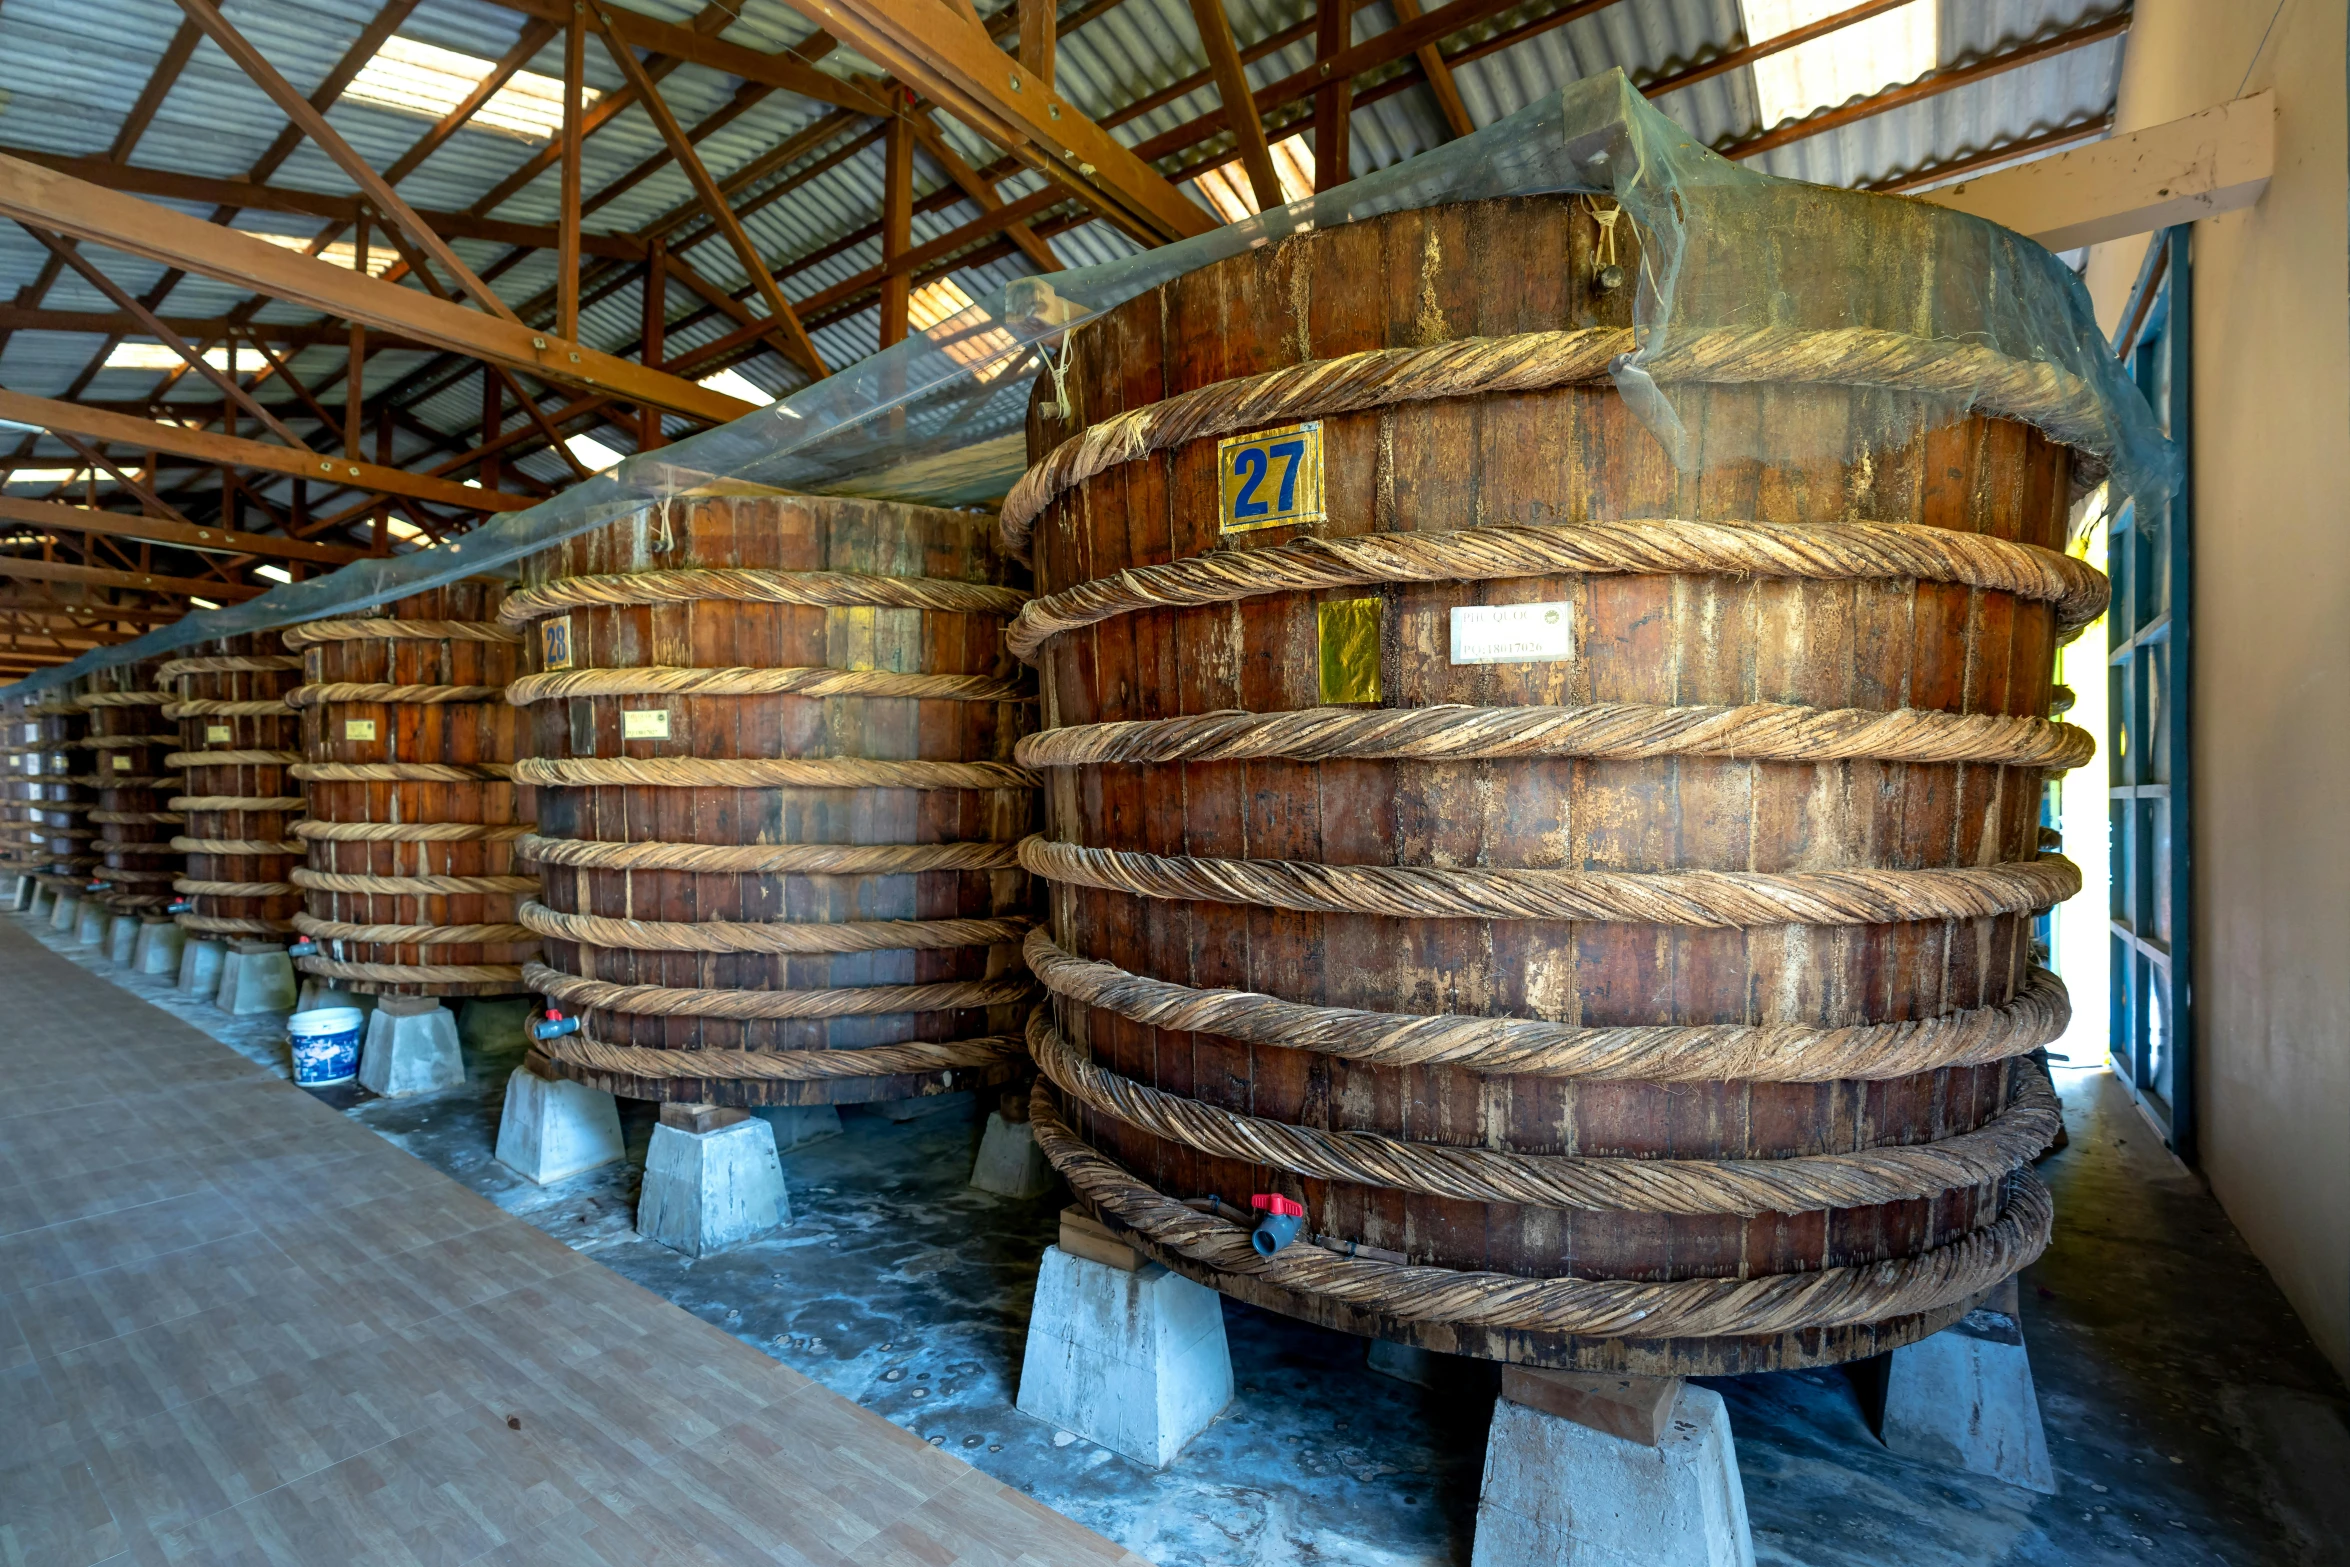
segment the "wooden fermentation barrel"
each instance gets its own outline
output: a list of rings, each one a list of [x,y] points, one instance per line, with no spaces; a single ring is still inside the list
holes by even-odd
[[[297,958],[303,972],[362,994],[467,996],[521,993],[521,962],[537,951],[536,938],[513,922],[516,898],[536,882],[514,872],[513,843],[529,830],[529,792],[511,782],[520,725],[502,695],[514,672],[515,634],[494,620],[502,586],[470,580],[400,599],[367,618],[312,622],[283,632],[284,647],[304,657],[303,682],[286,696],[300,713],[302,762],[289,769],[307,798],[307,819],[293,824],[293,835],[307,845],[306,864],[291,873],[305,896],[293,923],[319,950]]]
[[[180,748],[177,726],[163,716],[171,695],[154,688],[155,661],[101,668],[77,680],[74,701],[89,714],[88,729],[78,744],[87,750],[90,771],[84,778],[97,797],[86,819],[96,832],[89,844],[100,859],[91,872],[92,882],[107,884],[99,900],[116,913],[159,910],[172,901],[172,885],[181,873],[180,854],[171,843],[183,818],[166,803],[179,792],[182,778],[165,760]]]
[[[301,657],[284,652],[275,633],[255,633],[216,640],[161,664],[155,678],[173,699],[163,712],[180,724],[180,747],[165,763],[183,772],[186,792],[167,802],[185,821],[172,846],[187,856],[185,876],[173,886],[191,905],[176,920],[190,935],[262,937],[292,933],[302,895],[289,878],[305,851],[291,832],[303,809],[302,789],[289,770],[300,761],[298,715],[285,696],[300,681]]]
[[[0,756],[5,756],[5,788],[0,790],[0,870],[20,880],[31,877],[46,866],[46,847],[33,820],[33,804],[38,786],[27,770],[28,760],[42,750],[39,723],[26,717],[30,699],[19,697],[0,704]],[[19,893],[20,904],[29,900],[29,891]]]
[[[1079,1193],[1159,1259],[1230,1294],[1349,1331],[1516,1363],[1657,1374],[1724,1373],[1849,1360],[1941,1328],[2045,1245],[2050,1207],[2028,1165],[2059,1124],[2037,1049],[2063,1029],[2063,988],[2028,961],[2030,914],[2078,890],[2077,871],[2036,849],[2041,774],[2087,759],[2087,736],[2048,721],[2054,648],[2102,608],[2103,580],[2061,554],[2072,453],[2042,433],[2089,394],[2060,375],[2026,377],[2001,411],[1953,415],[1867,382],[1871,355],[1903,361],[1910,387],[1937,389],[1939,345],[1879,332],[1829,340],[1797,329],[1685,337],[1671,393],[1691,447],[1681,469],[1608,378],[1630,340],[1630,224],[1608,269],[1591,207],[1560,197],[1397,214],[1288,240],[1180,277],[1072,334],[1064,423],[1047,380],[1030,412],[1031,470],[1005,502],[1006,541],[1033,550],[1038,592],[1010,639],[1042,672],[1045,727],[1018,754],[1045,775],[1047,833],[1023,857],[1050,885],[1051,926],[1028,949],[1052,1005],[1032,1022],[1038,1139]],[[1921,297],[1934,250],[1885,202],[1885,289]],[[1250,1245],[1255,1194],[1303,1203],[1303,1236],[1265,1258]]]
[[[534,718],[536,743],[517,775],[540,786],[540,835],[527,842],[544,890],[521,916],[548,944],[532,985],[585,1026],[533,1049],[532,1067],[630,1097],[734,1105],[805,1105],[898,1099],[1000,1083],[1026,1066],[1018,1035],[1030,990],[1017,957],[1032,906],[1014,846],[1033,825],[1033,779],[1009,760],[1032,712],[1000,633],[1026,595],[1009,585],[990,516],[877,502],[769,494],[680,499],[572,539],[531,559],[502,617],[527,631],[532,670],[508,695]]]
[[[33,695],[26,703],[14,733],[27,748],[20,758],[24,781],[19,787],[27,797],[35,880],[53,891],[80,893],[98,859],[90,844],[97,831],[87,820],[95,799],[94,791],[76,779],[84,754],[73,747],[88,728],[87,712],[73,702],[71,691],[61,688]]]

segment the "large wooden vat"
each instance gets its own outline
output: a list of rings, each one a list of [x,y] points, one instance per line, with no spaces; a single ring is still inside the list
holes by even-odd
[[[106,884],[100,900],[117,912],[159,909],[172,902],[172,886],[180,873],[180,856],[171,843],[182,817],[166,805],[183,781],[164,759],[179,749],[177,728],[161,712],[171,696],[154,688],[155,661],[101,668],[77,681],[74,701],[88,713],[88,729],[78,744],[87,750],[91,772],[84,779],[97,797],[86,819],[96,833],[89,843],[100,859],[91,873],[93,883]]]
[[[285,694],[300,681],[301,657],[282,651],[277,634],[254,633],[217,640],[163,662],[155,680],[171,698],[163,713],[180,724],[180,748],[165,761],[185,778],[185,792],[167,802],[184,820],[173,846],[187,857],[185,874],[174,886],[190,906],[174,917],[191,935],[261,937],[292,933],[302,897],[290,877],[305,851],[291,832],[303,809],[302,791],[289,770],[300,761],[298,716]]]
[[[513,922],[517,896],[535,884],[514,870],[513,845],[529,828],[529,791],[512,783],[520,725],[502,695],[514,672],[515,634],[494,620],[502,585],[472,580],[403,598],[364,618],[313,622],[283,632],[284,646],[304,658],[303,682],[286,696],[300,713],[302,761],[289,769],[307,798],[307,815],[292,831],[307,847],[306,864],[291,875],[304,894],[294,925],[319,949],[296,960],[304,972],[357,993],[471,996],[522,992],[521,963],[537,951],[536,938]]]
[[[29,877],[46,866],[46,843],[38,841],[32,806],[37,786],[27,771],[28,759],[41,750],[38,721],[27,720],[28,699],[19,697],[0,704],[0,756],[5,758],[4,788],[0,788],[0,871],[19,878]]]
[[[991,516],[872,502],[769,494],[686,499],[607,525],[532,558],[503,618],[527,631],[531,671],[508,695],[535,719],[536,743],[517,775],[539,785],[541,901],[521,915],[548,943],[533,985],[585,1026],[534,1049],[533,1067],[631,1097],[738,1105],[854,1103],[989,1086],[1026,1067],[1018,1036],[1028,993],[1017,944],[1032,923],[1029,887],[1014,846],[1033,825],[1033,780],[1009,759],[1033,712],[1000,634],[1025,594],[1008,586]]]
[[[1051,926],[1029,948],[1052,1005],[1033,1022],[1039,1139],[1082,1196],[1158,1258],[1231,1294],[1355,1332],[1520,1363],[1667,1374],[1763,1370],[1874,1354],[1945,1325],[2046,1243],[2048,1203],[2027,1165],[2058,1125],[2036,1049],[2063,1028],[2062,988],[2028,961],[2029,914],[2078,888],[2077,872],[2036,850],[2042,770],[2086,759],[2086,736],[2049,723],[2053,649],[2102,605],[2102,581],[2061,556],[2071,455],[2022,416],[1951,415],[1841,369],[1886,344],[1769,334],[1684,345],[1712,368],[1672,389],[1691,448],[1681,468],[1606,377],[1629,341],[1630,224],[1610,277],[1590,207],[1559,198],[1405,213],[1294,239],[1177,279],[1073,334],[1064,419],[1045,380],[1030,414],[1031,471],[1005,503],[1007,539],[1033,548],[1038,596],[1010,638],[1041,669],[1045,728],[1019,751],[1045,774],[1047,834],[1023,858],[1051,883]],[[1323,502],[1301,523],[1236,516],[1253,476],[1283,516],[1259,432],[1314,423]],[[1303,1203],[1304,1238],[1263,1258],[1248,1243],[1255,1193]],[[1917,250],[1899,209],[1884,218],[1888,294],[1919,287]],[[1454,609],[1529,605],[1509,622]]]
[[[69,690],[58,689],[34,695],[26,704],[16,732],[27,748],[21,758],[33,856],[38,863],[34,879],[53,890],[81,892],[99,859],[90,844],[97,831],[87,820],[95,801],[94,791],[76,778],[84,757],[74,746],[88,728],[87,713],[74,703]]]

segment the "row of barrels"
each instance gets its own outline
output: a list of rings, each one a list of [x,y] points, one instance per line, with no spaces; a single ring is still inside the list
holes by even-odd
[[[2056,1129],[2040,1050],[2064,1027],[2062,987],[2033,963],[2030,918],[2071,890],[2036,826],[2042,775],[2085,759],[2080,735],[2052,721],[2054,648],[2098,609],[2102,583],[2061,554],[2074,454],[2045,376],[2011,409],[1918,417],[1823,348],[1798,372],[1700,375],[1678,392],[1689,450],[1676,462],[1607,377],[1630,334],[1613,233],[1582,204],[1534,201],[1397,215],[1238,257],[1169,283],[1079,333],[1030,411],[1030,472],[995,516],[773,493],[680,496],[556,544],[525,563],[519,588],[467,583],[284,636],[301,659],[231,648],[177,666],[189,740],[136,775],[182,768],[193,917],[304,938],[303,968],[344,988],[449,995],[529,990],[565,1019],[530,1047],[533,1074],[673,1104],[809,1106],[1029,1083],[1036,1139],[1093,1211],[1142,1252],[1230,1294],[1349,1331],[1516,1363],[1681,1375],[1769,1369],[1871,1355],[1945,1326],[2046,1244],[2048,1205],[2028,1166]],[[125,801],[82,846],[128,873],[150,863]],[[1518,345],[1484,386],[1440,356],[1468,335]],[[1354,382],[1282,372],[1356,354],[1392,356]]]

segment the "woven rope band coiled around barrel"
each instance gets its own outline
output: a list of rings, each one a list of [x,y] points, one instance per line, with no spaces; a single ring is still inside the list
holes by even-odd
[[[1068,1043],[1040,1007],[1027,1022],[1027,1042],[1042,1073],[1072,1099],[1098,1114],[1207,1156],[1275,1169],[1313,1180],[1338,1181],[1467,1202],[1692,1216],[1790,1214],[1930,1199],[2001,1178],[2044,1151],[2061,1125],[2056,1099],[2043,1069],[2027,1058],[2019,1062],[2009,1106],[1981,1128],[1923,1144],[1879,1146],[1853,1152],[1745,1159],[1638,1158],[1524,1154],[1500,1149],[1397,1139],[1367,1132],[1333,1132],[1230,1112],[1126,1078],[1099,1065]]]
[[[666,666],[585,669],[522,676],[505,689],[505,700],[517,706],[573,697],[794,695],[806,698],[864,697],[983,702],[1035,702],[1035,695],[1014,684],[981,676],[802,667],[693,668]]]
[[[987,980],[794,990],[706,989],[616,984],[569,974],[538,963],[524,965],[524,978],[535,991],[574,1009],[639,1015],[716,1017],[739,1020],[815,1019],[988,1008],[1032,999],[1036,989],[1024,976]]]
[[[467,782],[506,781],[514,778],[517,764],[501,762],[451,763],[304,763],[291,765],[289,775],[303,782]]]
[[[513,627],[543,615],[578,607],[621,607],[713,600],[819,607],[904,608],[1003,616],[1015,614],[1030,596],[1013,588],[948,579],[843,572],[740,568],[687,568],[561,578],[511,593],[499,604],[500,623]]]
[[[177,732],[156,733],[93,735],[61,743],[61,748],[72,750],[92,749],[97,750],[122,749],[179,744],[181,738]]]
[[[177,700],[171,694],[157,691],[94,691],[77,695],[73,700],[77,708],[163,706]]]
[[[468,965],[396,964],[342,961],[316,956],[305,956],[295,960],[300,971],[322,977],[386,984],[477,984],[509,986],[518,991],[522,989],[520,965],[482,964]]]
[[[1592,328],[1458,339],[1424,347],[1371,350],[1215,383],[1112,416],[1063,441],[1010,488],[1001,511],[1001,536],[1010,552],[1026,560],[1035,519],[1057,496],[1112,467],[1210,436],[1407,402],[1542,390],[1611,381],[1614,362],[1637,347],[1631,328]],[[2103,421],[2093,388],[2057,365],[2012,358],[1984,345],[1928,339],[1868,327],[1822,331],[1766,326],[1685,333],[1640,366],[1656,382],[1797,382],[1940,394],[1981,413],[2023,420],[2096,457]]]
[[[170,845],[180,853],[224,857],[298,857],[305,853],[305,846],[298,842],[261,840],[174,837]]]
[[[1926,1312],[1965,1301],[2019,1271],[2046,1248],[2054,1215],[2047,1189],[2027,1167],[2007,1177],[2001,1216],[1989,1225],[1915,1256],[1797,1273],[1658,1281],[1530,1277],[1380,1261],[1308,1245],[1287,1245],[1266,1259],[1255,1252],[1248,1227],[1194,1209],[1148,1186],[1077,1138],[1060,1113],[1052,1088],[1040,1080],[1031,1092],[1031,1124],[1036,1143],[1081,1198],[1135,1232],[1144,1241],[1219,1272],[1251,1276],[1276,1288],[1403,1321],[1645,1339],[1773,1334],[1849,1325]]]
[[[1024,961],[1041,984],[1057,995],[1168,1033],[1208,1035],[1388,1067],[1448,1066],[1486,1077],[1518,1075],[1608,1081],[1881,1081],[1945,1068],[1986,1065],[2029,1053],[2061,1038],[2072,1018],[2062,981],[2045,969],[2033,969],[2010,1002],[1922,1019],[1841,1026],[1803,1023],[1584,1026],[1541,1019],[1453,1014],[1402,1014],[1303,1004],[1249,991],[1193,988],[1069,953],[1040,926],[1024,939]]]
[[[1911,579],[1953,583],[2054,604],[2060,642],[2103,615],[2111,593],[2108,579],[2080,560],[2036,546],[1932,526],[1867,522],[1806,525],[1635,519],[1555,525],[1512,525],[1454,531],[1295,539],[1263,549],[1220,549],[1163,564],[1135,567],[1032,600],[1006,632],[1007,647],[1031,663],[1050,637],[1132,612],[1233,602],[1269,594],[1412,582],[1480,582],[1534,576],[1687,572],[1804,580]]]
[[[240,717],[285,717],[293,711],[289,697],[261,700],[223,700],[201,699],[176,700],[162,710],[165,717],[174,719],[217,716]]]
[[[338,621],[320,621],[291,627],[282,633],[283,644],[291,651],[326,642],[376,639],[391,640],[444,640],[519,643],[521,634],[503,625],[485,622],[370,618]]]
[[[306,804],[302,796],[253,796],[207,795],[173,797],[168,803],[173,810],[216,812],[282,812],[300,809]]]
[[[175,752],[166,756],[164,765],[175,768],[286,765],[296,764],[303,760],[301,753],[293,751],[251,749],[215,751]]]
[[[283,705],[291,711],[330,703],[398,703],[428,705],[495,702],[503,698],[503,686],[331,682],[298,686],[284,696]]]
[[[533,834],[536,823],[504,824],[332,822],[307,820],[293,823],[290,829],[298,839],[320,841],[373,842],[383,841],[404,842],[514,841]]]
[[[466,944],[535,945],[539,937],[530,929],[516,923],[495,923],[449,926],[425,924],[362,924],[317,918],[306,913],[292,915],[296,930],[317,939],[358,941],[392,945],[461,945]]]
[[[553,759],[532,757],[512,764],[515,782],[539,786],[589,787],[611,785],[650,787],[719,788],[801,787],[807,788],[1032,789],[1041,786],[1038,776],[1028,768],[1005,763],[839,758],[709,759],[691,758],[599,758]]]
[[[572,1076],[582,1071],[647,1078],[788,1082],[824,1081],[1007,1066],[1025,1060],[1025,1045],[1013,1036],[986,1036],[954,1041],[900,1043],[839,1050],[742,1051],[718,1049],[678,1049],[614,1045],[582,1033],[533,1044],[525,1063],[544,1076]],[[569,1070],[541,1071],[543,1065]]]
[[[2043,719],[1911,709],[1823,709],[1767,703],[1732,706],[1606,703],[1581,706],[1478,707],[1450,704],[1394,709],[1322,707],[1271,713],[1228,710],[1174,718],[1076,725],[1029,734],[1016,745],[1017,761],[1031,768],[1275,759],[1308,762],[1339,760],[1459,761],[1548,757],[1635,759],[1671,756],[1710,756],[1747,761],[1823,762],[1861,760],[2025,766],[2056,772],[2078,766],[2094,756],[2094,739],[2084,730]]]
[[[857,875],[951,871],[991,871],[1018,867],[1019,845],[1002,841],[962,841],[932,844],[842,845],[815,843],[768,845],[706,845],[655,841],[621,842],[548,838],[533,834],[517,843],[516,857],[543,865],[623,870],[824,875]]]
[[[302,667],[302,658],[293,654],[273,655],[210,655],[167,661],[154,673],[158,686],[166,685],[184,675],[208,673],[259,672],[298,670]]]
[[[539,885],[537,877],[502,875],[473,876],[426,874],[411,876],[389,876],[313,870],[305,867],[291,870],[292,881],[303,890],[374,895],[413,896],[506,895],[536,891]]]
[[[939,949],[989,945],[1020,940],[1033,925],[1028,918],[956,918],[821,922],[653,921],[560,912],[526,900],[516,908],[516,919],[537,936],[610,948],[649,951],[753,953],[797,955]]]
[[[281,882],[229,882],[180,878],[173,881],[173,890],[183,894],[225,897],[272,897],[289,895],[298,890],[290,884]]]
[[[2042,910],[2072,897],[2082,886],[2079,868],[2055,853],[2014,864],[1936,869],[1855,869],[1783,873],[1352,865],[1174,856],[1076,846],[1030,836],[1020,845],[1023,868],[1046,880],[1153,898],[1276,907],[1300,912],[1447,919],[1619,921],[1714,928],[1801,924],[1824,926],[1975,919]]]

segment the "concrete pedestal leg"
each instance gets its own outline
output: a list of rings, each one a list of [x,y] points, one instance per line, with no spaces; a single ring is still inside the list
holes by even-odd
[[[1219,1295],[1128,1249],[1081,1209],[1064,1213],[1062,1242],[1043,1253],[1015,1405],[1021,1412],[1153,1467],[1163,1467],[1230,1402],[1235,1387]]]
[[[389,1097],[440,1091],[462,1084],[465,1073],[455,1017],[434,998],[388,995],[382,997],[368,1022],[358,1076],[362,1085],[374,1093]]]
[[[1953,1325],[1917,1343],[1891,1352],[1880,1436],[1889,1450],[1916,1460],[1988,1476],[2045,1494],[2057,1494],[2056,1484],[2019,1319],[2017,1281],[2011,1277],[1986,1302]]]
[[[1008,1121],[1000,1110],[990,1112],[969,1183],[972,1188],[1012,1198],[1026,1199],[1044,1195],[1058,1184],[1058,1176],[1035,1142],[1027,1120]]]
[[[759,1107],[751,1113],[771,1127],[779,1151],[787,1151],[830,1137],[842,1135],[843,1127],[838,1107],[828,1104],[803,1106],[779,1106]]]
[[[119,965],[128,966],[132,961],[136,948],[140,927],[139,917],[132,913],[119,912],[110,916],[106,940],[106,950],[109,960]]]
[[[1509,1366],[1494,1410],[1476,1524],[1471,1567],[1560,1567],[1586,1563],[1620,1567],[1752,1567],[1755,1560],[1726,1408],[1719,1394],[1669,1379],[1549,1372]]]
[[[227,951],[226,943],[217,938],[200,936],[186,940],[181,954],[176,985],[182,993],[209,997],[216,994]]]
[[[177,923],[167,918],[142,917],[131,964],[136,973],[153,976],[177,976],[185,944],[185,933]]]
[[[53,929],[70,932],[77,928],[81,901],[79,892],[68,889],[57,891],[52,909],[50,924]]]
[[[527,1027],[536,1010],[531,997],[474,997],[465,1001],[457,1014],[458,1037],[464,1046],[480,1053],[519,1052],[528,1049]]]
[[[33,909],[36,905],[39,889],[38,884],[29,876],[18,876],[12,891],[12,911],[21,912]]]
[[[84,897],[78,908],[73,937],[79,944],[103,948],[111,925],[111,912],[92,898]]]
[[[35,882],[29,912],[38,920],[53,915],[56,899],[55,890]]]
[[[518,1068],[509,1076],[496,1144],[496,1160],[537,1184],[548,1184],[622,1159],[624,1149],[614,1096],[568,1080],[542,1078],[525,1068]]]
[[[240,940],[233,942],[223,963],[214,1005],[236,1017],[263,1012],[291,1012],[297,999],[298,989],[294,968],[285,948],[271,941]]]
[[[705,1256],[732,1248],[789,1222],[790,1209],[774,1137],[767,1124],[742,1110],[703,1105],[664,1104],[648,1150],[637,1217],[638,1234],[690,1256]]]

